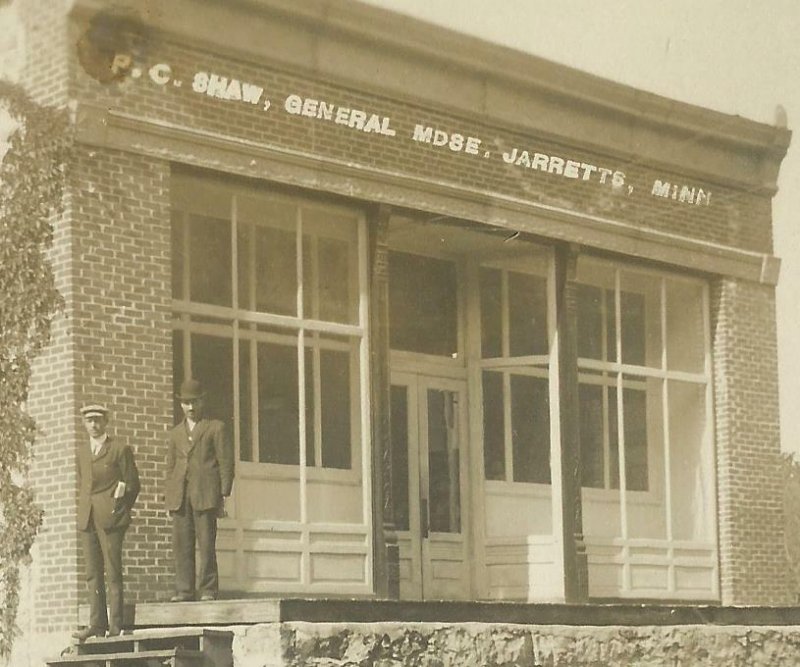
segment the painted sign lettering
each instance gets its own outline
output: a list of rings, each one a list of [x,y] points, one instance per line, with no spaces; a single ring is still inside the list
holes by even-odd
[[[304,98],[295,94],[287,96],[283,107],[289,114],[303,116],[331,122],[368,133],[374,133],[392,137],[396,135],[395,130],[390,127],[390,118],[367,112],[358,109],[341,106],[332,102],[310,98]]]
[[[653,184],[651,194],[653,196],[670,199],[681,203],[710,206],[711,192],[698,187],[673,183],[656,179]]]
[[[417,121],[404,137],[415,144],[470,157],[504,164],[510,167],[577,182],[584,182],[610,188],[615,195],[632,196],[635,188],[629,183],[625,172],[620,169],[592,163],[573,157],[552,154],[518,146],[505,148],[499,139],[489,143],[458,128],[444,127]],[[397,133],[390,116],[350,106],[341,102],[291,93],[284,97],[281,112],[294,116],[328,123],[367,134],[395,138]],[[191,92],[207,97],[261,108],[265,113],[272,108],[267,89],[258,83],[200,69],[192,75]],[[117,53],[111,63],[112,74],[148,81],[157,86],[180,88],[182,83],[170,63],[158,62],[147,67],[140,63],[138,67],[133,56],[127,53]],[[698,186],[672,182],[666,179],[655,179],[650,190],[651,197],[675,201],[681,204],[711,206],[711,191]]]

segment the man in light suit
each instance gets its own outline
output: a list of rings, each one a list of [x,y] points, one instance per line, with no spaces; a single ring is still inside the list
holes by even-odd
[[[189,379],[183,382],[178,396],[185,418],[169,432],[167,455],[167,473],[165,491],[165,503],[172,519],[173,547],[176,573],[174,602],[193,601],[197,594],[202,601],[215,600],[219,590],[216,550],[217,517],[224,514],[224,498],[230,495],[234,476],[234,456],[233,447],[222,421],[205,418],[204,392],[198,380]],[[195,569],[195,540],[198,547],[198,563]]]
[[[80,531],[83,551],[86,563],[86,576],[90,605],[90,625],[72,636],[81,641],[95,635],[102,636],[108,631],[109,636],[119,635],[122,629],[123,613],[122,550],[123,537],[131,519],[130,512],[139,492],[140,486],[138,473],[131,448],[114,440],[107,433],[108,409],[101,405],[87,405],[81,409],[83,423],[89,437],[79,445],[77,474],[78,482],[77,526]]]

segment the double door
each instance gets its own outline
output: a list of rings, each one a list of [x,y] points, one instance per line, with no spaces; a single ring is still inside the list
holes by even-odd
[[[470,531],[468,507],[468,456],[466,418],[466,389],[464,381],[422,374],[397,372],[392,374],[391,398],[392,420],[393,488],[400,561],[400,594],[402,599],[469,599],[472,593],[468,538]]]

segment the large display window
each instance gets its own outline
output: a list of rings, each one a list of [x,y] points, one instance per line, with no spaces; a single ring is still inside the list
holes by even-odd
[[[368,498],[368,459],[364,439],[368,429],[366,265],[366,224],[357,210],[248,185],[178,173],[172,180],[173,351],[175,384],[191,374],[205,382],[210,410],[229,425],[239,459],[231,515],[220,527],[220,566],[225,585],[240,591],[332,591],[343,588],[355,592],[371,591]]]

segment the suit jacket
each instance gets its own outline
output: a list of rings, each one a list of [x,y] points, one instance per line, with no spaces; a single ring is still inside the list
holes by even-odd
[[[81,443],[78,449],[78,503],[77,522],[79,530],[88,530],[90,526],[90,517],[93,512],[101,528],[108,530],[126,528],[130,522],[130,511],[138,495],[140,488],[139,476],[131,448],[114,440],[109,435],[96,456],[92,454],[91,445],[88,439]],[[119,500],[113,497],[119,481],[125,482],[125,494]]]
[[[194,511],[202,511],[217,508],[221,505],[222,497],[230,495],[234,476],[234,456],[233,447],[223,423],[218,420],[201,419],[196,424],[190,437],[185,420],[169,431],[167,454],[167,475],[165,485],[165,502],[167,510],[176,511],[180,509],[187,493]]]

